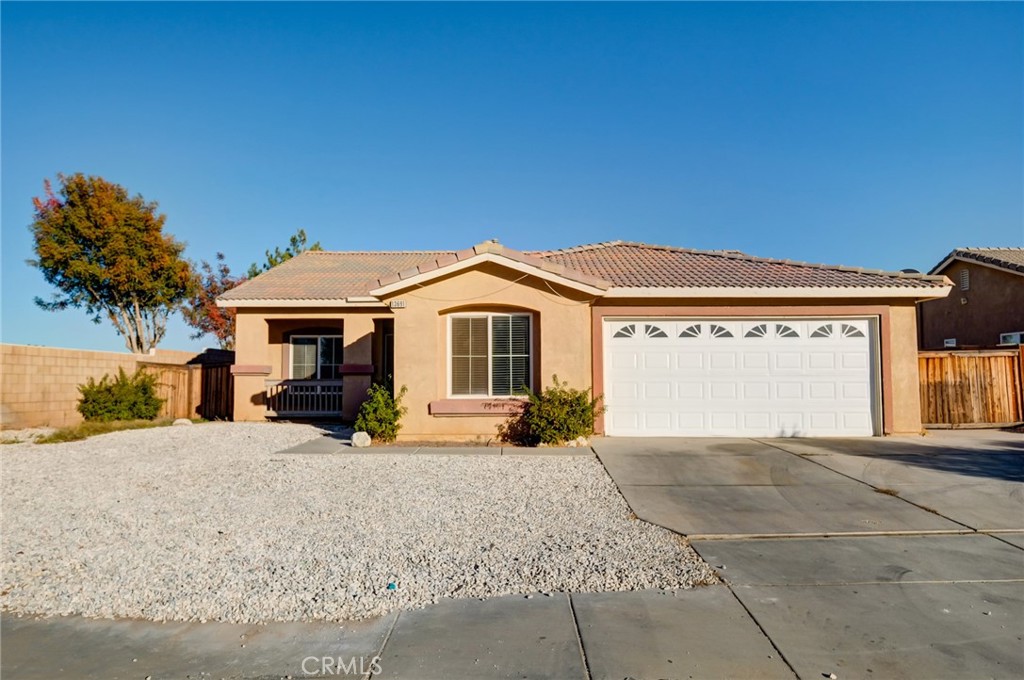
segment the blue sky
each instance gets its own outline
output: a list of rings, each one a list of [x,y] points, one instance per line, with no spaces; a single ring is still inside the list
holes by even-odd
[[[160,203],[168,231],[185,242],[194,261],[222,252],[238,272],[300,227],[329,249],[459,249],[495,236],[510,247],[539,250],[617,238],[698,248],[729,248],[764,256],[890,269],[927,269],[955,246],[1024,246],[1024,5],[1017,3],[524,4],[2,3],[2,339],[8,342],[120,350],[124,345],[108,324],[93,326],[82,312],[47,313],[31,302],[52,292],[25,260],[31,257],[31,199],[56,172],[98,174]],[[174,319],[163,348],[202,348],[213,340],[188,340],[189,329]]]

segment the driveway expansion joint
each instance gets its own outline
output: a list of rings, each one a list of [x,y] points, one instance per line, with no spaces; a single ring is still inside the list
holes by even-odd
[[[578,620],[571,592],[566,592],[566,596],[580,653],[584,675],[584,680],[592,680],[592,675],[590,667],[583,642]]]

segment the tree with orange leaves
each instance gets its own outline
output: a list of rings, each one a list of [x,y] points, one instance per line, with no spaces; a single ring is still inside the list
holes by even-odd
[[[197,330],[191,337],[196,340],[206,334],[210,334],[216,337],[222,349],[234,350],[236,309],[218,307],[216,301],[217,297],[247,280],[245,277],[233,277],[222,253],[217,252],[215,265],[203,260],[197,273],[194,287],[189,299],[182,309],[182,314],[187,324]]]
[[[36,304],[50,312],[83,307],[97,324],[105,317],[112,323],[131,353],[144,353],[155,347],[165,335],[167,318],[188,296],[194,284],[194,275],[190,263],[182,257],[185,245],[162,231],[167,216],[157,213],[157,203],[145,201],[141,195],[129,196],[127,190],[100,177],[78,173],[68,176],[58,173],[59,193],[55,194],[48,179],[44,183],[45,197],[33,199],[35,216],[30,228],[33,233],[36,258],[28,263],[40,269],[46,281],[58,289],[51,300],[35,299]]]

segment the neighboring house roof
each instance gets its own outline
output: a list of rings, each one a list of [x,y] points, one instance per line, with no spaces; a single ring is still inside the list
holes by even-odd
[[[978,263],[1015,273],[1024,274],[1024,248],[1006,247],[999,248],[958,248],[953,250],[938,264],[928,273],[937,274],[946,268],[955,260]]]
[[[838,297],[880,293],[904,297],[942,297],[951,285],[944,276],[899,273],[753,257],[734,251],[705,251],[618,241],[586,245],[561,250],[520,252],[491,241],[460,251],[368,252],[308,251],[227,292],[219,298],[221,306],[248,306],[292,302],[302,304],[377,304],[377,298],[485,262],[495,262],[597,296],[621,297],[690,295],[706,297],[792,295]]]

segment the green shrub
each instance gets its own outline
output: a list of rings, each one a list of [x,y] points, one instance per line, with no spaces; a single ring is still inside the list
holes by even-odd
[[[118,376],[112,380],[106,374],[98,383],[92,378],[78,388],[81,394],[77,409],[86,420],[105,422],[125,420],[151,420],[157,417],[163,401],[156,396],[156,378],[140,369],[130,376],[120,367]]]
[[[381,384],[375,384],[370,387],[368,393],[368,399],[361,404],[354,426],[357,431],[366,431],[372,439],[384,442],[391,442],[395,440],[401,427],[399,423],[402,416],[407,412],[407,408],[402,406],[400,402],[407,392],[407,387],[403,385],[397,395],[393,395],[391,390],[388,386]]]
[[[540,444],[559,445],[578,438],[591,436],[594,431],[594,421],[596,416],[604,412],[600,396],[591,398],[590,390],[581,390],[570,388],[567,382],[561,382],[555,374],[552,385],[539,394],[527,389],[528,400],[519,411],[511,415],[498,429],[498,436],[502,441],[518,445],[533,446]]]

